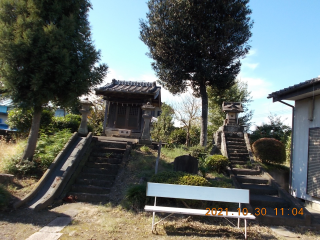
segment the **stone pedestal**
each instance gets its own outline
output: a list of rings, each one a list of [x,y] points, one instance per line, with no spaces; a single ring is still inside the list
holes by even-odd
[[[138,141],[142,144],[150,144],[152,143],[151,139],[150,130],[150,124],[152,116],[151,113],[155,108],[155,107],[148,102],[148,103],[142,106],[141,108],[145,111],[143,115],[142,116],[144,120],[144,126],[140,141]]]
[[[79,128],[78,131],[79,135],[82,136],[87,136],[88,132],[87,121],[87,116],[89,115],[90,111],[90,106],[94,105],[87,99],[83,100],[85,101],[81,101],[82,109],[79,110],[82,115],[81,123]]]

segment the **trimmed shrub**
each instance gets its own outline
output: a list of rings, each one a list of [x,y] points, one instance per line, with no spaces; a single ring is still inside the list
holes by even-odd
[[[8,206],[10,199],[10,195],[8,191],[3,187],[5,186],[0,185],[0,210],[6,208]]]
[[[201,157],[205,157],[208,153],[207,149],[205,147],[198,145],[196,146],[194,146],[190,148],[190,152],[191,156],[196,158],[199,159]]]
[[[277,140],[273,138],[262,138],[258,140],[251,146],[255,155],[258,160],[264,163],[271,163],[269,162],[278,163],[284,163],[286,160],[286,153],[284,144]]]
[[[206,160],[207,165],[209,169],[215,171],[219,173],[221,173],[225,171],[228,164],[229,163],[228,158],[225,157],[221,155],[211,155],[213,156],[208,156]]]
[[[211,186],[211,183],[203,177],[196,175],[188,174],[190,173],[180,172],[165,171],[160,173],[159,173],[151,177],[150,182],[160,183],[175,184],[184,185],[203,186]]]

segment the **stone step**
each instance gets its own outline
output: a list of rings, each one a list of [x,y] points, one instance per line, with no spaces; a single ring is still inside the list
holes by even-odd
[[[236,180],[237,178],[238,182],[243,183],[260,184],[268,184],[268,179],[264,178],[260,176],[236,176]]]
[[[117,175],[118,170],[119,166],[116,166],[116,167],[100,169],[99,168],[95,168],[83,167],[85,168],[81,171],[84,173],[100,174],[111,175]]]
[[[122,162],[122,158],[114,158],[98,157],[90,157],[88,162],[104,163],[119,164]]]
[[[107,152],[95,150],[96,151],[91,152],[90,157],[100,157],[115,158],[122,159],[123,157],[123,153]]]
[[[248,160],[230,160],[229,158],[229,162],[230,162],[232,167],[236,165],[236,164],[240,165],[244,165],[247,164]]]
[[[248,153],[247,149],[243,149],[237,148],[239,149],[232,148],[228,148],[228,152],[229,154],[233,153],[237,154],[235,153],[244,153],[248,154]]]
[[[247,149],[245,144],[228,144],[227,146],[228,150],[229,148],[238,149]]]
[[[239,133],[239,134],[236,132],[225,132],[225,135],[228,139],[229,137],[234,138],[238,138],[243,139],[244,137],[242,132]]]
[[[101,140],[96,142],[95,147],[102,147],[113,148],[126,149],[126,145],[128,145],[124,142],[120,142],[106,141],[101,141]]]
[[[114,153],[123,154],[125,151],[125,149],[119,148],[113,148],[98,146],[97,146],[93,148],[92,153],[98,152],[99,153]]]
[[[242,138],[228,137],[227,135],[226,140],[227,141],[231,141],[240,142],[244,142],[245,144],[245,140]]]
[[[75,201],[82,202],[105,202],[109,200],[109,194],[95,194],[85,193],[69,192],[69,195],[71,195],[75,197]]]
[[[101,194],[106,194],[110,193],[111,188],[102,187],[98,186],[89,185],[77,184],[73,184],[72,187],[71,191],[73,192],[84,193]]]
[[[244,161],[248,161],[250,160],[249,155],[250,154],[228,154],[229,158],[230,161],[234,161],[232,160],[238,161],[242,161],[240,160]]]
[[[95,179],[99,180],[114,181],[114,180],[116,176],[116,174],[108,174],[110,175],[102,174],[88,173],[82,172],[78,178],[79,179]]]
[[[258,208],[281,208],[289,208],[290,206],[290,204],[285,200],[279,197],[275,196],[264,195],[256,194],[250,194],[250,203],[253,208],[253,209]]]
[[[237,175],[260,175],[261,171],[260,170],[246,169],[237,168],[233,168],[232,171]]]
[[[276,195],[278,194],[278,190],[275,188],[271,186],[267,185],[249,184],[243,184],[245,183],[241,184],[241,185],[243,189],[249,189],[250,191],[250,193],[255,194],[272,195]]]
[[[116,170],[118,165],[119,167],[119,164],[104,163],[98,162],[87,162],[86,165],[86,167],[95,168],[99,168],[103,169],[110,168],[116,168]]]
[[[90,185],[102,187],[107,187],[105,188],[112,187],[113,183],[113,180],[115,179],[107,180],[93,179],[80,178],[76,179],[76,181],[77,184]]]

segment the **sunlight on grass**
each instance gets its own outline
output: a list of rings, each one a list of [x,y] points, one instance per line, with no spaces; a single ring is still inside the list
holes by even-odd
[[[186,149],[182,147],[172,148],[174,149],[166,148],[165,147],[161,149],[161,154],[165,155],[164,156],[172,161],[174,161],[175,158],[182,155],[189,155],[188,149],[187,151]]]
[[[26,140],[17,140],[16,143],[7,143],[3,141],[0,141],[0,172],[4,172],[8,162],[14,156],[22,153],[26,145]]]

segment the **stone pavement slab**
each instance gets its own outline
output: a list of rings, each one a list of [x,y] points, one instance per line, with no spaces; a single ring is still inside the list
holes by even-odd
[[[41,232],[37,232],[35,233],[26,239],[27,240],[45,240],[43,239],[48,240],[58,240],[62,235],[62,233],[55,233]]]
[[[58,217],[55,219],[46,226],[42,228],[39,232],[56,233],[60,232],[61,230],[71,222],[72,218],[70,217]]]

